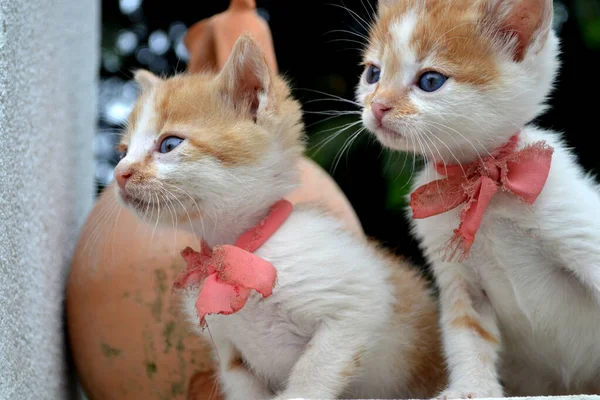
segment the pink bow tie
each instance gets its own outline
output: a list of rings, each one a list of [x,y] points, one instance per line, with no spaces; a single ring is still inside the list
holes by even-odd
[[[277,271],[269,262],[253,254],[257,249],[269,239],[286,220],[292,211],[293,205],[288,200],[281,200],[274,205],[267,216],[262,222],[240,236],[234,245],[225,245],[217,246],[211,250],[202,240],[200,253],[188,247],[181,252],[182,256],[187,263],[187,269],[174,283],[175,288],[180,289],[203,284],[195,305],[203,329],[206,325],[205,316],[209,314],[232,314],[243,308],[249,298],[250,290],[254,289],[264,297],[270,297],[276,281]]]
[[[460,223],[449,243],[444,259],[452,260],[459,253],[459,261],[464,260],[467,256],[483,217],[486,208],[498,189],[513,193],[529,204],[534,203],[544,186],[550,170],[553,149],[542,142],[535,143],[519,151],[515,151],[518,143],[518,133],[492,155],[466,165],[459,165],[446,166],[437,164],[436,169],[439,174],[445,174],[447,178],[440,179],[419,187],[411,194],[410,203],[413,213],[413,218],[420,219],[436,215],[455,208],[461,204],[465,203],[460,215]]]

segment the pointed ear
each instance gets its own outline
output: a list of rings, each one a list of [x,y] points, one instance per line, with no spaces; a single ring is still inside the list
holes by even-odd
[[[134,79],[138,84],[143,92],[151,89],[159,83],[161,79],[149,71],[142,69],[138,69],[134,74]]]
[[[529,50],[540,51],[546,42],[552,28],[553,12],[553,0],[488,0],[487,8],[488,18],[492,25],[492,29],[496,32],[514,42],[513,55],[513,59],[517,62],[521,62]]]
[[[266,62],[265,56],[257,43],[248,35],[243,34],[236,42],[230,56],[219,75],[224,93],[235,106],[243,109],[247,109],[250,115],[255,121],[260,113],[272,107],[271,94],[271,85],[272,83],[271,72]]]

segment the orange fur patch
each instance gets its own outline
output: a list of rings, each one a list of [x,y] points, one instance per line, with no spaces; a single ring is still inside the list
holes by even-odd
[[[247,370],[247,367],[244,361],[240,352],[236,350],[232,353],[232,355],[227,366],[227,370],[230,371],[238,369],[242,369]]]
[[[221,394],[218,386],[219,384],[215,376],[214,371],[201,371],[194,374],[190,379],[188,386],[186,400],[198,400],[202,399],[213,400],[224,400],[224,396]]]
[[[478,334],[481,338],[490,343],[498,344],[500,340],[493,335],[484,328],[481,325],[476,319],[472,317],[467,315],[463,315],[452,320],[451,325],[456,328],[466,328],[473,331]]]
[[[387,263],[392,271],[389,280],[390,285],[394,288],[397,301],[394,305],[394,325],[401,326],[411,325],[414,333],[413,342],[410,349],[404,357],[398,360],[398,368],[410,368],[410,380],[407,388],[414,398],[432,398],[445,388],[448,380],[445,361],[443,353],[437,306],[435,301],[428,288],[427,282],[414,267],[410,266],[405,260],[374,244],[379,254]]]
[[[451,0],[430,0],[426,2],[415,0],[399,1],[383,8],[377,21],[371,32],[370,41],[371,50],[379,53],[382,58],[386,60],[386,72],[395,76],[403,60],[398,56],[390,30],[393,24],[398,21],[409,11],[414,10],[418,15],[409,46],[416,56],[418,62],[428,59],[433,59],[435,68],[440,72],[453,78],[457,81],[478,85],[487,85],[498,79],[499,73],[495,60],[495,52],[491,38],[482,34],[481,20],[484,16],[477,1]]]
[[[361,363],[361,360],[364,355],[364,349],[360,349],[353,357],[353,358],[351,362],[341,373],[342,377],[348,378],[353,376],[356,372],[356,370],[360,367]]]
[[[188,139],[193,146],[183,157],[193,159],[210,156],[229,166],[239,166],[257,163],[268,150],[271,135],[282,135],[284,146],[297,149],[298,156],[303,152],[303,127],[301,123],[302,114],[299,103],[291,97],[289,88],[285,82],[279,78],[275,78],[272,87],[273,119],[279,119],[279,127],[284,129],[273,130],[273,121],[254,122],[243,114],[243,110],[235,109],[224,99],[222,83],[212,74],[182,74],[162,81],[152,91],[142,94],[130,115],[128,129],[121,142],[126,145],[132,133],[137,127],[138,120],[149,96],[151,96],[154,109],[151,124],[157,139],[171,135],[179,136]]]
[[[486,85],[498,79],[499,72],[495,60],[496,53],[489,38],[481,34],[480,24],[481,14],[477,12],[472,3],[464,1],[437,0],[427,2],[427,12],[419,20],[413,33],[412,47],[416,49],[418,59],[421,60],[434,55],[435,62],[440,65],[440,72],[450,76],[459,82],[464,82],[477,85]]]

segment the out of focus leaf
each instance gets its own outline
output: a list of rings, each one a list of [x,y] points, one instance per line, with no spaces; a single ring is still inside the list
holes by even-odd
[[[407,205],[407,197],[411,188],[412,179],[416,170],[422,165],[421,161],[409,153],[386,151],[384,157],[382,157],[382,168],[387,184],[387,193],[386,204],[388,209],[397,211],[405,209]]]
[[[583,38],[586,43],[587,47],[595,49],[600,49],[600,1],[596,0],[575,0],[575,5],[574,5],[576,17],[579,23]]]

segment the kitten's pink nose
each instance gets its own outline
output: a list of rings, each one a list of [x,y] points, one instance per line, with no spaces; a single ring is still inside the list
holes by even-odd
[[[377,102],[373,102],[371,106],[372,112],[376,119],[379,124],[382,120],[385,115],[391,108],[381,103]]]
[[[132,175],[132,174],[131,170],[127,169],[122,169],[116,168],[114,172],[114,177],[119,187],[123,190],[124,190],[128,180]]]

